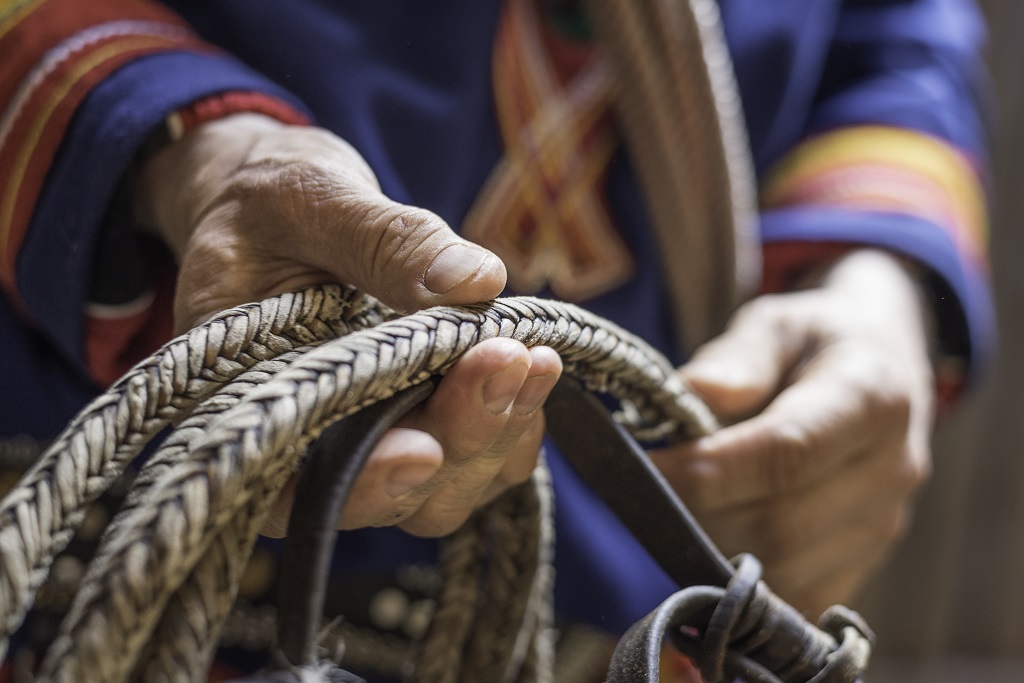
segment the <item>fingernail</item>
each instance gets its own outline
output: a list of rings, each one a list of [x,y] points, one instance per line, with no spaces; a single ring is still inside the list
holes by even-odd
[[[399,498],[406,495],[418,487],[426,483],[434,474],[437,468],[426,464],[413,464],[399,467],[391,473],[385,484],[385,489],[388,495],[394,498]]]
[[[486,380],[483,389],[483,397],[485,405],[488,411],[495,415],[501,415],[509,409],[523,385],[526,370],[525,366],[516,364],[496,373]]]
[[[524,383],[515,400],[515,412],[520,415],[526,415],[532,413],[541,407],[553,386],[556,377],[555,373],[548,373],[527,379]]]
[[[479,271],[491,254],[481,248],[470,245],[457,243],[447,247],[437,254],[427,269],[424,276],[424,284],[428,290],[436,294],[442,294],[446,293]]]

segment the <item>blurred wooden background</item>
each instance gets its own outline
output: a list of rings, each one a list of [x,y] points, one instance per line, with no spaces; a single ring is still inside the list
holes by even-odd
[[[990,61],[996,101],[993,158],[995,200],[991,236],[993,274],[1000,327],[1000,352],[993,375],[957,416],[939,429],[935,442],[935,474],[920,501],[912,532],[858,606],[880,634],[880,661],[871,681],[1024,681],[1024,232],[1019,225],[1024,217],[1024,3],[1019,0],[980,0],[990,23]]]

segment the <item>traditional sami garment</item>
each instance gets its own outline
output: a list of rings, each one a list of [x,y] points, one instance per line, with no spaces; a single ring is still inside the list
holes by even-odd
[[[164,252],[133,234],[124,206],[125,176],[154,134],[171,134],[231,112],[256,111],[289,123],[315,122],[351,142],[370,164],[386,194],[400,202],[430,208],[458,230],[481,197],[499,163],[510,163],[509,112],[493,74],[514,74],[517,62],[501,63],[500,0],[467,0],[328,3],[315,0],[169,0],[162,4],[140,0],[7,0],[0,2],[0,378],[0,438],[52,439],[87,400],[170,334],[168,295],[174,272]],[[993,334],[985,260],[984,127],[977,103],[984,84],[979,54],[984,28],[968,0],[775,0],[720,0],[725,32],[736,73],[760,187],[765,292],[784,290],[810,268],[857,244],[885,248],[922,265],[933,300],[939,332],[938,375],[943,387],[958,387],[986,363]],[[576,239],[542,233],[542,222],[516,222],[514,245],[545,234],[565,264],[587,263],[586,277],[570,278],[523,247],[513,284],[573,298],[648,340],[676,362],[687,355],[675,337],[659,256],[629,159],[595,124],[605,115],[596,92],[593,117],[578,117],[595,159],[586,201],[606,212],[608,223]],[[618,633],[677,589],[553,451],[557,503],[556,606],[560,616]],[[342,534],[340,570],[358,585],[377,586],[381,575],[432,560],[435,545],[387,529]],[[253,600],[272,583],[274,546],[259,549]],[[523,198],[511,190],[504,211],[514,211]],[[556,169],[559,182],[572,181],[572,173]],[[582,57],[572,73],[586,75]]]

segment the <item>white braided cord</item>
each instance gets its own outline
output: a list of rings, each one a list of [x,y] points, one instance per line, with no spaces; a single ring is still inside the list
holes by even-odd
[[[709,432],[715,426],[709,413],[685,388],[670,365],[640,339],[575,306],[520,297],[471,307],[433,309],[353,332],[299,356],[272,379],[243,393],[230,387],[204,404],[182,434],[171,438],[131,496],[129,504],[105,537],[98,558],[49,658],[41,680],[122,681],[141,665],[154,674],[191,658],[187,681],[200,677],[219,626],[227,614],[252,542],[276,494],[296,467],[304,447],[330,423],[445,370],[477,342],[500,336],[516,338],[528,346],[549,345],[562,355],[566,370],[592,389],[610,393],[631,404],[635,430],[690,435]],[[279,341],[280,325],[273,335],[246,332],[257,352],[227,341],[238,316],[265,321],[269,311],[292,310],[280,302],[264,302],[221,317],[187,339],[213,343],[221,352],[198,353],[177,339],[112,390],[115,397],[100,398],[50,453],[45,471],[58,473],[85,457],[96,468],[118,472],[143,442],[170,419],[180,420],[201,398],[215,393],[216,379],[238,379],[247,366],[257,375],[269,364],[287,366],[277,357],[298,345]],[[502,680],[527,680],[550,671],[550,617],[540,599],[549,563],[543,560],[530,571],[538,577],[514,592],[530,603],[525,630],[515,629],[491,655],[481,643],[470,644],[476,659],[503,669]],[[97,412],[122,403],[135,409],[116,423],[134,426],[119,431],[133,448],[90,437]],[[31,515],[0,516],[0,532],[32,540],[17,524],[36,526]],[[501,574],[518,577],[520,570],[489,557],[490,592]],[[60,545],[50,540],[23,553],[40,564]],[[33,499],[16,489],[19,513],[32,501],[42,509],[50,484]],[[388,312],[363,304],[358,321],[386,318]],[[138,376],[166,379],[137,397]],[[9,605],[24,609],[31,597],[3,604],[5,624],[14,622]],[[523,557],[548,557],[542,543],[524,552]],[[12,576],[13,590],[30,592],[30,583]],[[63,525],[73,529],[74,509],[59,514]],[[327,326],[329,334],[352,327],[350,320]],[[164,650],[154,634],[168,635],[171,651]],[[2,558],[8,567],[19,568],[5,547]],[[290,333],[307,344],[315,340],[304,333]],[[33,516],[56,526],[38,509]],[[93,456],[88,446],[98,447],[102,456]],[[87,499],[78,492],[70,501]]]

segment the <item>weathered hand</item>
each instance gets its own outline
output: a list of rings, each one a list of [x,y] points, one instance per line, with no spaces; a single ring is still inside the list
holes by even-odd
[[[175,310],[176,331],[185,331],[218,311],[265,294],[279,293],[326,282],[345,282],[368,292],[399,311],[411,311],[439,304],[466,304],[497,297],[505,283],[505,266],[490,252],[457,236],[439,217],[429,211],[393,202],[381,193],[373,173],[356,150],[335,135],[318,128],[284,125],[259,115],[241,114],[205,124],[148,160],[141,176],[134,206],[137,221],[162,237],[178,257],[180,268]]]
[[[726,555],[750,551],[764,561],[766,581],[778,594],[815,617],[830,604],[849,601],[905,529],[910,516],[912,495],[929,475],[933,390],[922,312],[914,283],[898,261],[884,253],[861,251],[843,258],[816,289],[759,298],[742,308],[725,334],[701,348],[681,373],[729,426],[706,438],[651,454]]]
[[[175,327],[180,332],[231,306],[323,282],[351,283],[400,311],[483,301],[498,296],[505,284],[505,267],[494,254],[457,236],[439,217],[425,210],[399,204],[383,196],[369,167],[352,147],[329,132],[315,128],[286,126],[262,116],[245,114],[205,124],[148,160],[138,183],[134,206],[138,223],[167,241],[180,263],[175,303]],[[340,524],[346,527],[399,523],[413,533],[436,536],[454,531],[478,504],[529,476],[538,455],[544,418],[540,407],[561,371],[561,360],[550,348],[529,349],[509,339],[494,339],[477,346],[451,369],[431,398],[379,444],[356,485]],[[289,486],[265,530],[270,535],[284,534],[291,496]]]

